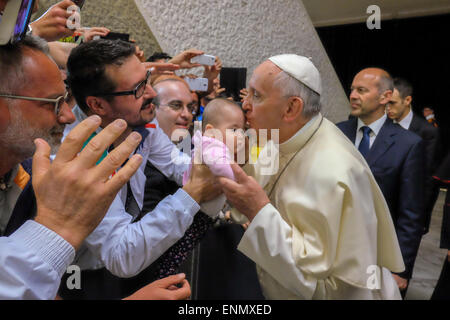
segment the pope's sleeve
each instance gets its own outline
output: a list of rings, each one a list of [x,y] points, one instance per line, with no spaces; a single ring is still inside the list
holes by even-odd
[[[238,249],[250,258],[284,287],[295,294],[306,299],[311,299],[315,291],[318,280],[325,280],[331,275],[331,267],[336,255],[339,227],[345,189],[338,186],[327,191],[317,191],[312,187],[303,193],[295,192],[283,204],[283,210],[291,222],[289,225],[282,217],[280,213],[272,204],[268,204],[258,212],[245,233],[239,245]]]
[[[75,251],[73,247],[56,233],[33,221],[28,221],[10,236],[0,238],[0,300],[35,299],[54,299],[57,293],[62,275],[73,259],[75,255]]]

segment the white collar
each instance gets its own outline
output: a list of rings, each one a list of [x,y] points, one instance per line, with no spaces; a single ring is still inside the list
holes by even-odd
[[[411,124],[413,116],[413,113],[411,109],[410,109],[408,114],[399,122],[395,121],[394,122],[399,124],[400,125],[405,129],[408,130]]]
[[[375,136],[378,135],[379,132],[384,124],[386,120],[386,115],[385,113],[382,117],[368,125],[367,126],[371,129]],[[362,120],[358,118],[357,133],[362,128],[360,127],[366,126]]]
[[[295,139],[298,135],[302,134],[303,132],[307,130],[307,128],[311,126],[314,121],[319,115],[318,113],[317,115],[313,116],[306,124],[291,137],[286,141],[280,144],[280,146],[287,144],[291,141]]]

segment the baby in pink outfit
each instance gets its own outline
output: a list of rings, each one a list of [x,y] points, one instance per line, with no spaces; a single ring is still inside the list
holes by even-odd
[[[202,127],[203,134],[199,130],[195,133],[193,139],[194,149],[192,155],[193,160],[195,155],[195,162],[206,164],[214,175],[219,176],[223,176],[235,180],[233,172],[230,164],[242,158],[237,155],[245,153],[245,138],[244,136],[245,117],[241,107],[232,101],[220,98],[211,101],[206,107],[203,114]],[[223,195],[215,199],[202,204],[202,211],[211,216],[216,216],[220,211],[225,203],[225,196]],[[191,168],[184,173],[183,180],[183,185],[189,180]],[[243,159],[245,160],[245,154]]]

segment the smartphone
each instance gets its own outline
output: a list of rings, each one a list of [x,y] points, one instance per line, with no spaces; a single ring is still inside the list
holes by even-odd
[[[208,87],[208,79],[206,78],[197,78],[193,79],[188,77],[185,77],[184,79],[188,84],[190,88],[191,91],[199,91],[203,92],[207,91]]]
[[[232,96],[235,101],[239,101],[240,99],[239,95],[241,89],[246,88],[247,68],[233,68],[225,67],[221,69],[220,76],[220,86],[226,89],[226,96]]]
[[[13,43],[22,39],[25,35],[28,30],[28,26],[32,13],[35,4],[35,0],[11,0],[7,2],[7,3],[3,12],[3,15],[0,20],[0,45],[6,44],[9,42]]]
[[[85,0],[73,0],[73,1],[80,9],[81,10],[85,2]]]
[[[106,35],[107,36],[103,36],[100,38],[104,39],[113,40],[122,40],[127,42],[131,42],[129,40],[130,36],[129,34],[121,33],[111,32]]]
[[[203,54],[195,57],[191,59],[191,63],[197,63],[203,65],[211,66],[215,64],[215,60],[216,60],[215,56]]]

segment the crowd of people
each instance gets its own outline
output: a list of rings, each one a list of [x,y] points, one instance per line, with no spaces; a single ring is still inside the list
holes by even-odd
[[[205,54],[202,50],[190,49],[173,56],[158,51],[147,59],[137,44],[129,41],[101,39],[111,31],[102,27],[78,30],[83,39],[80,44],[57,41],[75,32],[66,27],[67,9],[74,2],[62,0],[31,24],[26,36],[0,47],[0,299],[189,299],[192,286],[180,271],[191,253],[218,220],[241,224],[245,231],[237,249],[256,264],[256,273],[263,296],[267,299],[401,299],[407,292],[422,236],[428,232],[432,213],[440,187],[448,187],[450,159],[440,145],[439,131],[433,115],[424,113],[426,120],[412,111],[413,87],[406,79],[393,77],[381,68],[366,68],[356,74],[351,87],[349,120],[335,125],[322,115],[322,83],[320,73],[309,58],[293,54],[279,54],[260,63],[240,97],[227,96],[219,81],[222,62],[217,56],[213,65],[194,64],[190,59]],[[447,191],[441,246],[449,251],[434,298],[450,298],[449,196]],[[202,67],[208,83],[207,91],[192,90],[187,79],[197,79],[190,69]],[[67,267],[77,265],[81,271],[80,290],[69,289]],[[1,13],[9,1],[2,0],[0,6]]]

